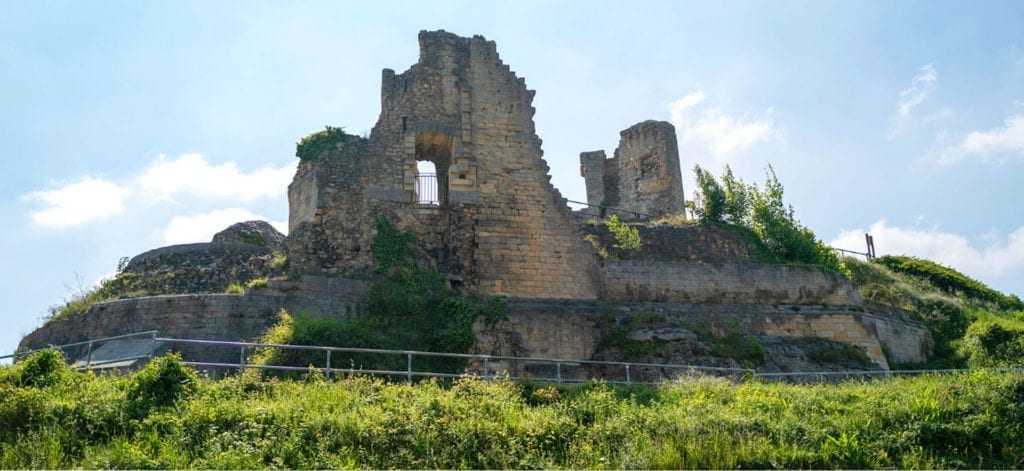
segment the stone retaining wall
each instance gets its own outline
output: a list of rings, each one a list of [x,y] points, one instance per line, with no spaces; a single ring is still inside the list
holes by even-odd
[[[812,337],[824,338],[858,347],[875,362],[888,369],[890,360],[896,364],[924,362],[932,347],[931,336],[924,324],[914,320],[904,313],[881,315],[861,310],[857,307],[781,306],[738,304],[708,304],[641,302],[611,302],[510,299],[509,304],[509,324],[522,340],[522,354],[526,356],[574,359],[589,359],[594,353],[598,339],[598,325],[601,317],[611,316],[624,325],[630,317],[645,314],[660,314],[670,324],[690,329],[705,330],[715,335],[726,335],[738,332],[747,335],[768,335],[793,338]]]
[[[644,261],[606,261],[604,265],[605,280],[603,299],[619,301],[648,301],[702,303],[796,304],[845,305],[859,305],[862,301],[858,292],[846,278],[838,273],[827,272],[815,267],[759,264],[687,263]]]

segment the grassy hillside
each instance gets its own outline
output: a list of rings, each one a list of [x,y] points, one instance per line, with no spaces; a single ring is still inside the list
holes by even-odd
[[[597,382],[568,389],[465,379],[447,387],[430,381],[410,386],[363,378],[326,382],[316,376],[306,381],[202,380],[172,357],[162,357],[134,376],[112,377],[68,372],[57,354],[45,354],[0,370],[0,467],[7,468],[452,468],[809,468],[1004,468],[1024,465],[1024,374],[985,372],[820,386],[750,383],[734,385],[721,380],[697,379],[680,381],[652,389],[617,389]]]
[[[925,367],[944,368],[986,367],[990,366],[1013,367],[1024,367],[1024,305],[1018,297],[1005,295],[957,271],[926,260],[899,256],[885,256],[866,262],[850,258],[843,260],[864,299],[901,308],[915,313],[927,324],[935,341],[934,358]]]

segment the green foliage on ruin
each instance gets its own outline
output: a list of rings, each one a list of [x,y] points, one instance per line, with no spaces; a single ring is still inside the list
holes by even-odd
[[[422,469],[433,468],[514,469],[532,468],[617,469],[836,468],[1001,469],[1019,467],[1024,448],[1024,373],[984,371],[849,382],[824,386],[690,378],[650,387],[619,387],[597,382],[571,386],[463,379],[449,385],[433,381],[409,384],[355,376],[325,381],[315,375],[307,381],[267,380],[238,376],[217,380],[199,377],[175,359],[157,360],[143,371],[119,377],[63,370],[61,381],[36,386],[22,383],[26,361],[0,369],[0,469],[95,469]]]
[[[342,127],[325,126],[324,130],[315,132],[301,139],[296,145],[296,156],[303,162],[312,161],[318,158],[321,153],[335,148],[339,143],[343,143],[353,136],[346,133]]]
[[[102,280],[98,285],[88,288],[80,286],[63,304],[50,306],[44,322],[47,324],[86,313],[94,304],[118,299],[122,297],[132,297],[148,295],[145,291],[137,289],[138,274],[128,271],[120,271],[115,277]]]
[[[910,311],[927,325],[934,341],[932,356],[928,364],[907,366],[934,368],[959,368],[994,365],[1024,367],[1024,355],[1017,355],[1020,332],[1024,332],[1024,311],[1016,307],[1015,296],[1007,296],[952,269],[927,261],[905,257],[880,257],[867,262],[850,258],[844,259],[844,265],[850,270],[851,279],[864,299]]]
[[[265,235],[261,230],[241,230],[239,233],[239,237],[242,242],[243,243],[260,247],[265,247],[267,243]]]
[[[376,220],[377,232],[371,247],[378,271],[368,293],[364,306],[342,318],[317,318],[301,313],[293,315],[282,313],[278,323],[263,340],[268,343],[335,346],[425,351],[432,352],[466,353],[474,342],[473,324],[479,319],[491,325],[507,317],[507,308],[503,298],[472,293],[460,294],[448,289],[443,276],[435,269],[423,267],[417,260],[416,239],[411,233],[398,230],[388,219],[381,217]],[[334,353],[331,366],[341,368],[405,370],[405,356],[367,354],[345,355]],[[256,360],[264,364],[324,367],[325,353],[276,350]],[[465,366],[465,359],[440,357],[421,357],[414,359],[414,370],[460,373]]]
[[[616,240],[613,247],[616,251],[629,253],[632,252],[638,252],[641,248],[641,240],[638,229],[630,226],[619,221],[617,215],[610,215],[605,222],[608,229]]]
[[[694,171],[698,187],[693,201],[687,203],[701,224],[722,226],[755,236],[758,242],[755,246],[761,248],[767,262],[815,265],[831,271],[846,272],[836,252],[816,238],[815,234],[796,219],[793,207],[784,203],[784,188],[778,180],[771,165],[766,170],[766,180],[762,188],[754,184],[749,185],[734,176],[730,168],[726,165],[720,182],[711,173],[696,165]]]

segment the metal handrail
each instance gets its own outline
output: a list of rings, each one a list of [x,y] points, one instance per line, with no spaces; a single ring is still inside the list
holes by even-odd
[[[93,345],[97,343],[104,343],[108,341],[134,337],[151,336],[155,339],[158,330],[145,331],[101,338],[53,346],[53,345],[43,348],[13,353],[11,354],[0,356],[0,360],[25,356],[39,351],[55,349],[61,350],[72,347],[86,345]]]
[[[240,349],[239,363],[188,361],[182,363],[196,367],[237,369],[241,372],[247,369],[307,372],[310,367],[247,364],[246,350],[257,348],[322,351],[326,353],[325,367],[311,367],[324,373],[326,377],[340,373],[395,376],[404,376],[410,383],[413,377],[457,378],[479,376],[471,373],[447,373],[412,370],[412,356],[458,358],[482,361],[482,378],[493,378],[496,371],[490,371],[490,361],[531,362],[553,364],[556,368],[556,376],[552,378],[513,376],[508,374],[501,376],[511,380],[530,379],[563,383],[585,382],[591,378],[580,379],[563,377],[562,366],[590,365],[623,366],[625,381],[605,381],[615,384],[655,384],[631,380],[631,369],[644,367],[699,372],[725,373],[740,378],[761,379],[812,377],[821,379],[838,376],[859,377],[887,377],[899,375],[926,374],[951,374],[967,372],[972,370],[947,369],[939,370],[894,370],[797,372],[758,372],[752,369],[653,363],[534,357],[522,357],[494,355],[378,349],[369,348],[279,344],[255,342],[188,339],[157,337],[156,330],[108,337],[0,356],[0,359],[26,355],[37,351],[89,345],[90,351],[85,364],[77,367],[86,369],[125,361],[151,358],[152,354],[91,362],[91,347],[98,343],[134,337],[149,336],[155,342],[236,347]],[[331,352],[362,353],[406,356],[406,370],[381,369],[338,368],[330,366]],[[989,368],[994,371],[1024,371],[1024,368]]]

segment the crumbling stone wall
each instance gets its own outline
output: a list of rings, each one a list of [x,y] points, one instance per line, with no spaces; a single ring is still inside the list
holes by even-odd
[[[685,206],[675,128],[669,122],[648,120],[637,124],[621,132],[619,145],[611,159],[605,159],[603,151],[580,153],[581,173],[586,181],[588,204],[612,207],[621,210],[612,212],[622,219],[650,219],[684,213]]]
[[[275,276],[281,274],[272,264],[274,256],[269,248],[246,244],[228,243],[197,243],[170,246],[147,251],[131,259],[123,271],[122,277],[125,282],[121,295],[131,295],[135,293],[156,294],[212,293],[223,293],[231,283],[245,283],[256,278]]]
[[[368,140],[352,139],[313,162],[302,163],[289,190],[290,218],[289,257],[301,271],[365,275],[373,263],[369,248],[375,233],[373,217],[384,216],[417,235],[427,258],[447,275],[482,293],[542,298],[596,298],[600,288],[600,273],[592,248],[581,238],[580,229],[559,192],[552,186],[533,123],[532,91],[500,60],[494,43],[479,36],[463,38],[441,31],[420,33],[420,60],[401,75],[387,68],[382,75],[382,110]],[[418,159],[434,162],[439,174],[440,205],[415,204]]]
[[[207,294],[159,296],[127,299],[95,304],[86,313],[46,324],[24,338],[18,349],[34,349],[130,333],[157,330],[160,337],[212,340],[245,341],[255,340],[276,322],[278,312],[283,308],[291,312],[303,312],[313,316],[326,316],[342,319],[352,310],[353,302],[278,296]],[[233,348],[177,344],[171,348],[182,353],[186,360],[238,363],[239,349]]]
[[[741,235],[734,231],[715,226],[687,225],[682,226],[640,224],[632,226],[638,230],[641,242],[640,252],[624,254],[629,259],[656,261],[719,263],[751,263],[760,261],[760,256]],[[588,223],[583,225],[584,236],[592,236],[601,247],[610,250],[617,241],[604,224]]]
[[[600,338],[598,324],[610,318],[623,325],[636,315],[661,315],[667,324],[684,328],[704,330],[713,335],[721,336],[738,333],[746,335],[764,335],[788,338],[822,338],[858,347],[874,362],[886,369],[890,368],[889,361],[897,364],[920,363],[926,361],[932,347],[932,339],[925,325],[911,319],[907,313],[890,308],[890,312],[879,314],[849,306],[806,306],[739,304],[704,304],[661,302],[608,302],[577,300],[539,300],[509,299],[509,324],[520,343],[517,347],[523,356],[575,359],[588,359],[594,355]]]

